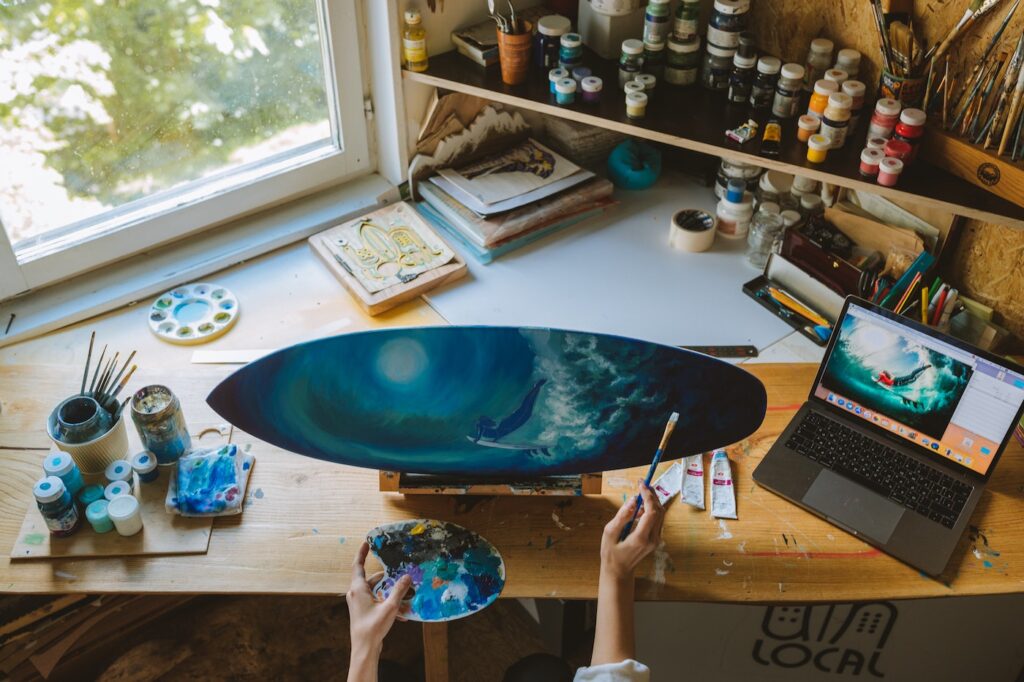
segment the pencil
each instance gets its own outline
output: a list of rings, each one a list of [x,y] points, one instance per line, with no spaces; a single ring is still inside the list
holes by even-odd
[[[895,311],[900,312],[904,309],[906,302],[921,279],[921,273],[920,271],[916,273],[899,300],[899,302],[894,309]]]
[[[673,432],[679,417],[678,412],[673,412],[670,416],[665,428],[661,441],[656,451],[645,480],[645,486],[649,487],[657,467],[660,462],[663,452]],[[642,496],[638,494],[636,500],[634,512],[632,517],[623,530],[618,540],[623,541],[629,534],[642,506]]]
[[[812,321],[816,324],[831,327],[831,323],[809,307],[794,298],[786,293],[774,287],[769,287],[769,293],[773,298],[781,303],[788,308]]]
[[[927,311],[929,299],[929,287],[924,287],[921,292],[921,321],[923,324],[927,324]]]

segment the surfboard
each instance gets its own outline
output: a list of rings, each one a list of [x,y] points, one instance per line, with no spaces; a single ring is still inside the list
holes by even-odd
[[[699,353],[625,337],[545,328],[449,326],[365,331],[316,340],[277,351],[238,370],[213,389],[206,401],[216,412],[242,431],[283,449],[326,461],[390,471],[486,477],[509,476],[522,477],[588,473],[650,463],[671,411],[681,415],[664,459],[696,454],[740,441],[761,426],[766,410],[766,392],[759,380],[739,367]]]

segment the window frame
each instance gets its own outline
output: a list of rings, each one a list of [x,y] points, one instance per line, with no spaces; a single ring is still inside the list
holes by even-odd
[[[356,0],[317,0],[326,90],[332,140],[339,149],[307,152],[306,160],[289,164],[286,155],[243,167],[242,173],[279,168],[204,197],[188,198],[212,178],[195,181],[154,197],[152,202],[181,202],[128,221],[100,235],[61,249],[43,253],[19,263],[5,230],[0,224],[0,301],[24,292],[44,287],[111,263],[152,249],[364,175],[372,171],[376,161],[371,157],[370,128],[366,109],[367,89],[364,75],[365,35],[361,4]],[[125,211],[131,212],[151,199],[126,205]],[[108,220],[119,212],[117,207],[104,215]],[[240,170],[225,173],[226,178]]]

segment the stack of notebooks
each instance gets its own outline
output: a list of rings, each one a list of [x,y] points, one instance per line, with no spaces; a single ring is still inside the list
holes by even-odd
[[[502,254],[531,242],[545,235],[603,212],[616,203],[612,197],[613,185],[608,181],[597,177],[532,139],[528,139],[507,150],[456,169],[445,169],[418,187],[423,200],[417,207],[425,216],[463,246],[482,263],[487,263]]]

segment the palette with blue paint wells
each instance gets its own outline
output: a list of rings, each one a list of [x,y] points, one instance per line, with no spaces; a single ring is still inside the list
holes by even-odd
[[[239,302],[231,291],[224,287],[208,283],[195,283],[178,287],[160,296],[152,305],[149,312],[149,326],[152,332],[165,341],[177,344],[199,344],[218,338],[231,329],[237,321],[239,314]]]
[[[505,565],[499,552],[491,543],[475,533],[459,525],[438,520],[416,519],[387,524],[374,529],[366,536],[371,551],[384,567],[385,575],[373,588],[374,597],[385,600],[401,576],[410,575],[412,584],[401,614],[408,619],[423,622],[437,622],[454,620],[473,614],[492,604],[499,596],[505,584]]]

